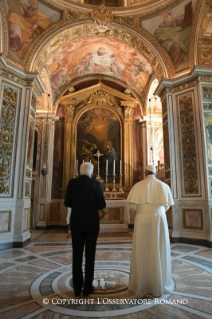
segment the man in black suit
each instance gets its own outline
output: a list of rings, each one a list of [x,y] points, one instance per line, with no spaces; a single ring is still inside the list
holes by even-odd
[[[64,203],[68,207],[72,208],[70,220],[70,227],[72,238],[73,258],[72,267],[75,296],[79,296],[83,287],[83,295],[87,296],[94,291],[94,287],[92,285],[94,274],[95,253],[96,249],[96,243],[99,231],[99,214],[98,210],[106,207],[102,189],[100,182],[93,180],[90,178],[93,172],[93,164],[86,162],[80,165],[80,177],[78,178],[69,180]],[[83,276],[82,265],[84,244],[85,246],[85,274],[84,289],[83,286]]]

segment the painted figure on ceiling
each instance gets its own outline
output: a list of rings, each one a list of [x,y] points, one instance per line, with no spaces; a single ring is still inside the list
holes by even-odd
[[[133,86],[139,93],[145,89],[148,83],[150,75],[152,74],[152,67],[144,57],[134,49],[128,45],[119,41],[112,39],[101,39],[94,37],[93,38],[79,39],[65,45],[52,54],[52,55],[45,64],[49,72],[54,99],[55,99],[58,93],[66,86],[69,81],[81,76],[93,74],[105,74],[120,79],[128,84]],[[62,70],[66,69],[68,71],[64,74],[61,74]]]
[[[54,73],[52,75],[50,79],[51,85],[53,89],[53,90],[57,91],[58,90],[65,79],[66,77],[67,69],[63,67],[62,67],[59,69]]]
[[[129,59],[130,65],[129,65],[127,70],[126,71],[127,76],[128,74],[129,80],[129,84],[133,84],[134,87],[140,90],[143,89],[145,89],[147,82],[148,84],[149,76],[148,71],[145,66],[143,62],[141,61],[137,55],[138,54],[133,54],[133,59]]]
[[[176,67],[183,63],[185,54],[189,51],[189,45],[191,29],[192,17],[192,2],[189,2],[185,7],[185,14],[182,16],[172,17],[171,12],[165,12],[163,15],[163,22],[159,24],[158,28],[154,31],[154,35],[168,53],[175,67]]]
[[[54,22],[50,21],[43,13],[38,12],[38,0],[28,0],[28,5],[24,4],[19,0],[6,0],[9,7],[8,18],[9,39],[9,43],[10,49],[17,52],[20,58],[23,58],[30,44],[34,38]]]
[[[203,27],[204,35],[209,36],[211,36],[212,34],[212,5],[208,12],[206,18],[203,19]]]
[[[88,51],[82,58],[80,62],[76,65],[75,70],[76,74],[79,76],[86,74],[95,73],[102,73],[120,78],[122,77],[122,72],[121,72],[124,68],[125,67],[122,62],[118,59],[117,58],[113,52],[109,50],[102,46],[98,46],[100,47],[92,52]]]

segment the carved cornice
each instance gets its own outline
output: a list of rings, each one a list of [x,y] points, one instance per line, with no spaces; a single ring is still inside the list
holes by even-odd
[[[58,96],[54,104],[54,108],[53,110],[57,109],[58,104],[64,99],[68,96],[63,94],[66,93],[69,89],[70,87],[74,87],[76,85],[85,81],[93,80],[94,79],[98,79],[99,81],[100,75],[98,74],[91,74],[93,75],[88,75],[80,77],[80,78],[75,80],[68,84],[67,85],[61,92]],[[109,93],[109,94],[113,94],[113,89],[115,95],[120,97],[120,99],[127,99],[126,96],[130,97],[130,95],[122,93],[105,85],[100,81],[97,85],[101,83],[101,86],[95,88],[97,88],[102,89]],[[139,106],[142,114],[143,110],[143,105],[144,105],[143,101],[146,95],[146,93],[142,92],[143,93],[139,94],[132,88],[134,87],[130,87],[130,90],[132,94],[135,98],[135,100],[139,101]],[[121,85],[122,87],[129,88],[129,85],[121,80],[110,76],[104,75],[101,74],[101,79],[104,80],[108,80]],[[86,91],[90,92],[91,87],[87,87],[89,88],[83,89]],[[120,94],[118,93],[123,94],[120,96],[116,94]],[[82,92],[82,91],[83,90],[79,91]]]
[[[82,101],[86,96],[90,96],[90,95],[99,91],[102,91],[108,94],[119,98],[120,99],[133,102],[134,103],[138,103],[138,101],[134,98],[128,95],[109,87],[101,82],[100,82],[95,85],[92,86],[70,94],[64,96],[60,98],[59,102],[63,104],[65,102],[72,104],[72,102],[74,103],[78,103],[78,101]],[[96,96],[96,101],[99,99],[103,98],[101,97]]]
[[[154,1],[156,0],[145,0],[135,1],[135,4],[131,1],[127,0],[127,4],[126,6],[118,7],[112,7],[110,8],[112,13],[114,14],[121,15],[127,15],[138,14],[142,16],[149,15],[159,11],[175,3],[179,2],[179,0],[157,0],[157,2]],[[78,0],[75,1],[71,0],[65,0],[62,2],[65,7],[72,8],[75,10],[79,10],[83,12],[87,12],[94,9],[94,7],[96,8],[97,6],[82,3]],[[57,3],[61,4],[61,1],[57,0],[51,1],[52,0],[48,0],[46,1],[53,4]]]
[[[40,79],[38,74],[33,72],[26,72],[13,66],[1,55],[0,56],[0,76],[7,79],[20,85],[25,86],[33,87],[33,88],[37,95],[41,95],[44,91],[44,87],[42,82]]]
[[[139,102],[127,101],[121,101],[121,106],[128,107],[129,107],[133,109],[137,107],[138,103]]]
[[[203,67],[195,66],[192,71],[188,74],[186,74],[178,78],[172,79],[165,79],[161,81],[160,82],[155,92],[155,94],[161,97],[163,96],[165,90],[173,93],[183,89],[189,88],[196,85],[199,82],[211,82],[212,80],[212,70],[207,67]]]

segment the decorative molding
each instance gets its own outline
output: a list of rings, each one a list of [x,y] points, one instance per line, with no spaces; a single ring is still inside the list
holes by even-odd
[[[202,85],[202,89],[203,99],[208,102],[212,101],[212,86],[207,86],[209,87],[203,86]]]
[[[196,147],[196,139],[194,125],[195,127],[194,118],[194,113],[192,95],[187,93],[186,95],[179,97],[179,120],[180,134],[181,132],[179,143],[180,143],[182,155],[181,156],[181,165],[182,193],[182,197],[186,196],[199,195],[200,191],[199,186],[199,182],[198,165]]]
[[[44,221],[45,219],[45,206],[46,205],[42,204],[40,206],[39,221]]]
[[[47,171],[48,169],[48,153],[49,145],[48,143],[50,135],[50,123],[45,123],[43,124],[42,139],[43,139],[42,148],[41,165],[43,165],[43,163],[46,163],[47,167]],[[47,179],[42,177],[40,180],[40,198],[46,198],[46,187]]]
[[[68,105],[75,103],[75,101],[71,101],[70,98],[77,97],[77,101],[81,100],[79,99],[82,99],[78,97],[87,92],[89,93],[89,95],[97,90],[97,88],[104,91],[104,92],[117,97],[120,99],[125,100],[138,101],[140,106],[141,114],[143,111],[143,105],[144,105],[143,101],[147,93],[143,93],[139,94],[132,88],[129,89],[134,97],[131,97],[130,95],[122,93],[121,92],[111,88],[101,82],[97,83],[97,84],[82,90],[73,93],[69,95],[64,95],[67,90],[69,89],[70,85],[70,83],[65,87],[63,91],[59,94],[56,100],[54,106],[58,106],[59,103],[64,103],[61,101],[66,100],[68,100]],[[79,84],[85,81],[87,81],[95,79],[99,80],[100,76],[99,74],[92,74],[94,75],[89,75],[83,76],[79,79],[73,80],[71,83],[71,87]],[[129,88],[127,84],[121,80],[114,78],[110,76],[104,75],[101,74],[101,80],[106,80],[111,81],[120,85],[128,89]]]
[[[212,109],[212,103],[203,103],[203,110],[206,111],[211,111]]]
[[[0,154],[1,152],[0,161],[0,194],[11,195],[12,192],[11,187],[11,180],[13,156],[15,135],[15,127],[16,115],[18,100],[18,90],[8,86],[9,85],[4,85],[0,113],[1,117],[0,122]]]
[[[2,0],[0,2],[1,22],[2,20],[2,33],[3,39],[2,43],[3,47],[3,54],[6,56],[8,56],[9,39],[8,28],[8,24],[6,12],[5,2]]]
[[[32,175],[32,171],[30,169],[26,169],[26,178],[30,179],[31,181]]]
[[[41,147],[42,135],[43,125],[41,124],[39,125],[36,121],[35,129],[37,133],[37,142],[36,159],[36,167],[35,171],[32,172],[33,175],[39,175],[40,173],[40,161],[41,151]]]
[[[26,182],[25,185],[25,197],[26,197],[30,198],[31,194],[31,182]]]
[[[8,211],[4,210],[6,211],[0,211],[0,234],[2,233],[6,233],[11,232],[12,215],[12,211]]]
[[[186,229],[199,230],[203,230],[203,210],[201,209],[184,209],[182,210],[183,218],[183,228]]]
[[[23,214],[22,225],[23,232],[25,232],[29,230],[30,224],[30,209],[28,208],[24,208]]]

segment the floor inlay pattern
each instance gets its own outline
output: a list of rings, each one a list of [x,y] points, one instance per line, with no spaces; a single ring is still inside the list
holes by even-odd
[[[71,239],[66,232],[57,230],[48,231],[35,231],[32,235],[33,239],[29,245],[24,248],[5,250],[0,253],[0,319],[31,319],[60,319],[91,318],[150,319],[154,318],[161,319],[188,319],[212,318],[212,250],[206,247],[183,244],[172,244],[172,276],[175,283],[175,291],[170,295],[165,295],[160,298],[153,298],[150,294],[141,299],[136,299],[133,292],[128,292],[128,286],[132,241],[132,232],[122,238],[119,233],[117,237],[112,234],[104,236],[103,234],[99,237],[96,252],[95,273],[94,280],[95,292],[88,297],[75,297],[73,291],[71,261],[72,263],[72,254]]]

